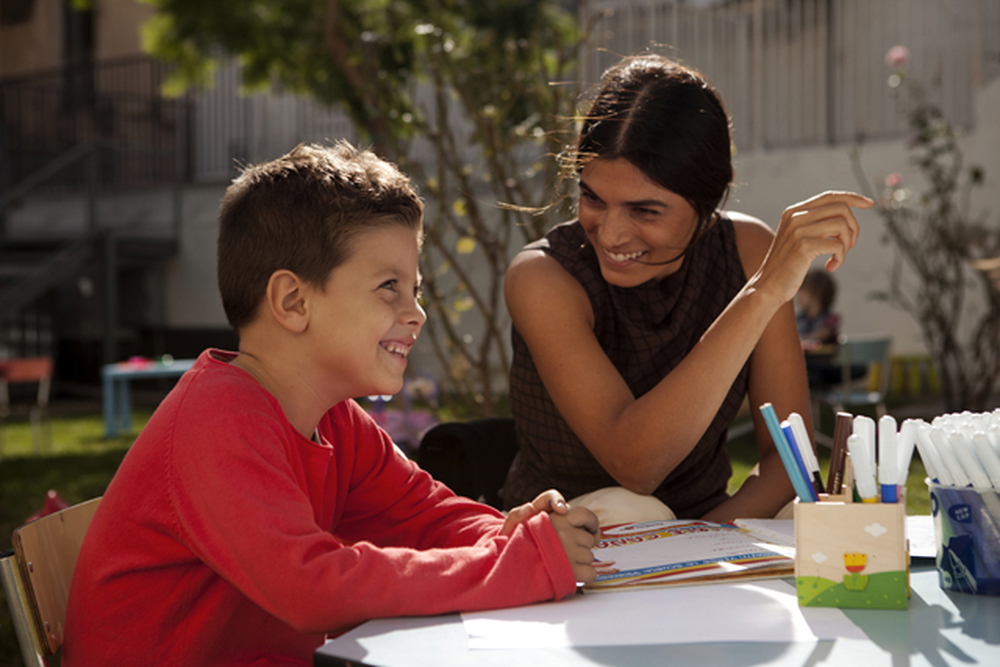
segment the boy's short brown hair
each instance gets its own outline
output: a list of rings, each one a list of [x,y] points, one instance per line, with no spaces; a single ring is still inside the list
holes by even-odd
[[[254,320],[271,275],[277,270],[287,269],[313,285],[323,286],[332,270],[349,259],[351,241],[358,232],[389,224],[400,224],[419,231],[422,223],[423,206],[410,180],[393,165],[368,150],[360,150],[343,140],[330,147],[302,144],[280,158],[244,169],[228,188],[221,204],[217,250],[217,271],[219,287],[227,319],[236,332]]]

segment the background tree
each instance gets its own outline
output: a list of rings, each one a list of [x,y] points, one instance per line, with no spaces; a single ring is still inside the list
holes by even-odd
[[[922,86],[908,76],[909,52],[899,45],[887,52],[886,63],[895,70],[888,80],[891,94],[896,98],[909,126],[908,147],[912,162],[921,177],[911,187],[897,172],[886,177],[874,190],[862,167],[860,145],[852,153],[852,163],[862,188],[877,201],[877,211],[884,221],[888,240],[895,245],[888,290],[873,295],[907,312],[917,321],[939,376],[946,411],[984,411],[1000,380],[1000,290],[989,270],[1000,262],[987,261],[1000,255],[1000,226],[989,221],[986,214],[974,215],[971,211],[971,192],[984,182],[982,167],[966,165],[959,141],[961,133],[928,98]]]
[[[144,27],[144,43],[150,54],[178,65],[167,86],[173,94],[209,84],[219,55],[238,56],[244,84],[251,91],[278,88],[344,107],[372,147],[415,177],[427,202],[425,253],[423,259],[426,304],[430,315],[425,334],[446,374],[443,397],[461,400],[482,416],[495,413],[497,389],[505,389],[509,362],[505,344],[509,322],[502,298],[502,278],[510,256],[525,242],[539,237],[546,222],[524,210],[548,205],[559,181],[552,153],[560,151],[559,132],[573,115],[578,89],[567,83],[576,80],[577,51],[582,37],[569,3],[535,0],[315,0],[145,0],[159,10]]]

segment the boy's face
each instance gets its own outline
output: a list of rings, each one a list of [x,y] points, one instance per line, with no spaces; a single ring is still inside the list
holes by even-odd
[[[323,290],[315,290],[314,310],[309,326],[313,329],[316,359],[349,397],[396,394],[402,387],[408,355],[427,317],[417,301],[420,287],[418,232],[401,225],[391,224],[360,233],[353,239],[351,257],[332,272]]]

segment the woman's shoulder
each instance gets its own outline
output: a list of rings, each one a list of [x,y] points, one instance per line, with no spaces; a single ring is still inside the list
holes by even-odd
[[[525,316],[534,317],[542,313],[566,313],[566,308],[586,314],[591,312],[590,301],[578,278],[546,248],[531,244],[518,253],[513,259],[507,269],[504,282],[505,300],[516,325]]]
[[[736,244],[745,273],[748,277],[754,274],[763,262],[766,256],[775,234],[768,225],[758,218],[734,211],[726,211],[723,215],[732,222]]]
[[[539,248],[526,247],[513,258],[506,272],[505,281],[505,291],[509,300],[511,296],[517,297],[530,294],[546,293],[550,295],[554,292],[582,290],[580,284],[560,262],[550,254]]]

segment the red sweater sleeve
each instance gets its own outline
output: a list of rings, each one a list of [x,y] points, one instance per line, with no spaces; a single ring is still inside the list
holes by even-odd
[[[179,533],[197,557],[265,610],[302,632],[329,632],[375,617],[430,614],[516,605],[562,597],[576,590],[573,574],[549,517],[540,514],[517,528],[510,536],[499,536],[500,516],[490,508],[456,497],[396,451],[387,437],[352,401],[335,407],[320,426],[327,443],[319,445],[299,436],[267,400],[249,401],[242,397],[239,411],[200,415],[196,396],[188,396],[169,445],[166,472]]]

